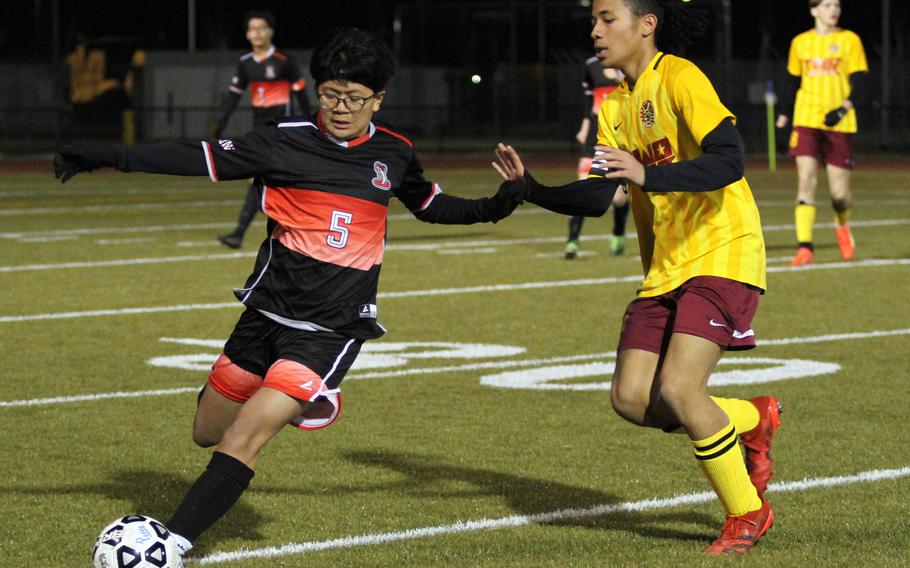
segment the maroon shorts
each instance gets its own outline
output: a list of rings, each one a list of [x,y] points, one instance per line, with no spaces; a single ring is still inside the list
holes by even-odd
[[[807,156],[814,157],[822,163],[846,169],[851,169],[855,166],[853,151],[853,133],[835,132],[826,130],[797,126],[792,131],[789,145],[791,156]]]
[[[618,351],[629,349],[640,349],[660,354],[666,351],[672,333],[684,333],[704,338],[717,344],[727,350],[742,350],[755,348],[755,335],[751,325],[761,292],[758,288],[731,279],[709,276],[698,276],[687,281],[679,287],[659,296],[637,298],[629,304],[624,316]]]

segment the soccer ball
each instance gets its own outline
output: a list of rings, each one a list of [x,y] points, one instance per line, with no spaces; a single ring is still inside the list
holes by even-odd
[[[117,519],[102,530],[95,544],[92,557],[94,568],[183,568],[183,562],[175,539],[163,524],[152,518],[139,515],[133,515]]]

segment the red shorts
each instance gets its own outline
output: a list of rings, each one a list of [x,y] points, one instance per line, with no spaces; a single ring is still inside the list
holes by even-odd
[[[617,352],[629,349],[640,349],[660,354],[666,351],[672,333],[684,333],[704,338],[717,344],[727,350],[742,350],[755,348],[755,335],[751,325],[761,292],[758,288],[731,279],[709,276],[698,276],[687,281],[679,287],[659,296],[638,298],[630,303],[624,315],[622,330]]]
[[[807,156],[814,157],[822,163],[846,169],[851,169],[855,166],[853,151],[853,133],[835,132],[826,130],[797,126],[792,131],[789,145],[791,156]]]

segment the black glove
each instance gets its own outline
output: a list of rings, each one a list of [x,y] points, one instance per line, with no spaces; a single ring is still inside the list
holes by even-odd
[[[500,186],[497,192],[491,199],[494,206],[501,219],[510,215],[526,198],[528,192],[528,188],[522,181],[509,180],[503,182]]]
[[[825,126],[830,127],[834,126],[841,121],[848,111],[845,107],[841,106],[829,112],[825,115],[824,122]]]
[[[116,167],[118,163],[119,146],[115,145],[67,146],[63,148],[54,156],[54,171],[55,177],[65,183],[79,172],[91,171],[103,167]]]

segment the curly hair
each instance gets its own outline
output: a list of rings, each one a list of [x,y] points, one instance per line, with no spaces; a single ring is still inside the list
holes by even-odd
[[[707,19],[703,13],[697,9],[685,5],[678,0],[622,0],[627,8],[637,17],[641,17],[647,14],[654,14],[658,20],[658,24],[656,32],[656,45],[661,51],[672,52],[683,50],[706,31],[707,25]]]

